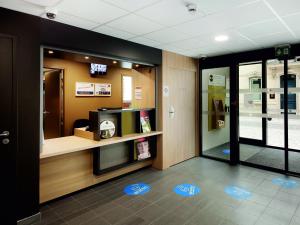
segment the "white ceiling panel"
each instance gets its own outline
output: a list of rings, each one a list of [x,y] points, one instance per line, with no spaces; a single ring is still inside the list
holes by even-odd
[[[258,44],[263,47],[272,47],[276,45],[291,43],[295,43],[300,40],[298,40],[292,36],[289,32],[286,32],[282,33],[278,33],[270,35],[267,35],[262,37],[254,38],[253,40]]]
[[[295,13],[300,12],[300,1],[298,0],[266,0],[272,7],[280,16],[284,16]]]
[[[62,12],[59,12],[57,15],[55,20],[58,22],[64,23],[70,25],[81,28],[87,29],[91,29],[97,25],[95,22],[79,18],[72,15],[67,14]],[[43,18],[47,18],[45,14],[42,15]]]
[[[222,0],[224,1],[216,0],[197,0],[199,9],[207,14],[210,14],[222,11],[239,6],[245,5],[252,2],[257,2],[260,0]]]
[[[60,2],[62,0],[25,0],[23,1],[27,2],[40,6],[46,7],[50,7],[54,6]]]
[[[248,37],[249,38],[254,38],[262,36],[265,36],[270,34],[282,32],[286,32],[288,31],[286,28],[279,20],[275,19],[276,20],[270,20],[249,25],[243,26],[237,29],[240,33]]]
[[[2,7],[18,11],[23,12],[28,14],[37,15],[42,15],[40,14],[44,13],[44,8],[24,1],[22,0],[0,0],[0,7]]]
[[[158,42],[165,43],[169,43],[177,41],[182,40],[189,38],[189,36],[173,28],[166,28],[168,29],[164,29],[147,34],[145,37],[153,40]]]
[[[162,26],[158,24],[146,19],[133,14],[129,14],[131,15],[128,15],[113,21],[107,24],[107,25],[136,35],[140,35],[152,32],[156,30],[158,30],[162,28]]]
[[[300,13],[296,14],[293,14],[289,16],[283,17],[283,19],[288,26],[288,27],[294,31],[296,31],[300,29],[299,23],[300,19]]]
[[[194,49],[198,49],[203,46],[208,45],[208,42],[201,37],[196,37],[188,39],[180,41],[179,41],[172,43],[173,46],[184,49],[185,50]]]
[[[162,44],[163,43],[159,42],[143,37],[136,37],[128,40],[130,40],[130,41],[141,44],[148,46],[155,47]]]
[[[120,30],[110,27],[106,25],[101,25],[103,26],[100,26],[94,29],[93,31],[104,34],[111,36],[116,37],[123,39],[128,39],[134,37],[135,35],[125,31]]]
[[[161,1],[163,0],[103,0],[106,2],[110,4],[112,4],[119,7],[131,12],[132,12],[145,7],[156,3]]]
[[[300,17],[300,0],[87,0],[0,0],[0,7],[7,8],[39,16],[45,17],[45,7],[52,7],[58,10],[56,21],[89,30],[153,47],[159,48],[193,57],[199,56],[204,54],[209,56],[228,53],[252,50],[284,43],[295,43],[300,42],[300,29],[299,25]],[[197,7],[197,14],[189,14],[186,3],[195,3]],[[229,40],[219,43],[214,40],[216,35],[229,35]]]
[[[164,0],[155,5],[154,3],[154,5],[138,11],[135,13],[138,15],[152,20],[157,22],[158,23],[168,26],[170,26],[181,23],[201,17],[205,14],[199,11],[194,14],[190,14],[187,9],[185,5],[185,1],[181,0]],[[194,0],[190,0],[194,2],[196,1]]]
[[[91,20],[100,24],[102,24],[114,19],[115,19],[128,13],[128,12],[124,10],[106,3],[99,0],[88,0],[90,1],[82,0],[64,0],[59,4],[57,6],[58,11],[62,11],[72,15]]]

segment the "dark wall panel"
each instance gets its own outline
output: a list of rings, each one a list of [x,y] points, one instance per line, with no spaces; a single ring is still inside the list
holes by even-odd
[[[139,62],[145,62],[153,64],[161,64],[162,54],[161,50],[138,44],[109,36],[63,24],[47,20],[42,20],[41,32],[42,42],[46,45],[53,46],[75,50],[88,52],[96,54],[101,54],[124,59],[133,60]]]
[[[18,219],[37,213],[39,210],[39,183],[38,181],[39,173],[39,88],[40,83],[39,76],[40,71],[39,64],[39,22],[35,17],[0,9],[0,33],[14,36],[16,40],[16,49],[14,75],[17,79],[17,98],[13,98],[17,101],[17,138],[18,147],[16,150],[16,177],[16,186],[17,193],[5,193],[0,193],[10,195],[17,200],[16,205],[16,215]],[[5,180],[2,184],[5,185]]]
[[[10,195],[16,199],[16,216],[17,220],[27,217],[39,212],[39,150],[40,84],[40,46],[45,45],[90,53],[99,54],[135,61],[160,65],[162,60],[162,51],[157,49],[141,45],[89,31],[62,24],[21,13],[5,9],[0,7],[0,33],[16,37],[16,65],[14,69],[14,76],[16,76],[18,85],[15,89],[17,93],[15,100],[17,101],[17,137],[18,146],[15,150],[17,156],[15,161],[16,169],[16,192],[13,188],[11,193],[0,193]]]

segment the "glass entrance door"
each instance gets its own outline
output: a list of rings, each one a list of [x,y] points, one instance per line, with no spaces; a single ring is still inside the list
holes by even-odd
[[[289,172],[296,173],[300,173],[300,57],[297,57],[288,61],[288,78],[287,76],[288,88],[288,133],[287,131],[288,137],[288,168]]]
[[[278,170],[285,170],[285,153],[283,148],[285,143],[284,118],[284,109],[280,106],[284,105],[285,98],[281,97],[284,95],[284,88],[280,86],[282,85],[281,76],[284,75],[284,64],[282,61],[274,60],[269,60],[259,63],[247,63],[249,64],[239,66],[239,101],[240,145],[240,161],[255,165],[262,167],[266,167]]]

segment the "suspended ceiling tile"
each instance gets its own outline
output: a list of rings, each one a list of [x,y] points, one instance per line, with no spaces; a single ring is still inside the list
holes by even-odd
[[[300,12],[300,1],[298,0],[266,0],[272,7],[280,16],[285,16],[291,14],[297,13]]]
[[[158,2],[163,1],[161,0],[103,0],[106,2],[110,4],[112,4],[119,7],[131,12],[132,12],[145,7],[148,6],[152,5]]]
[[[93,31],[104,34],[111,36],[116,37],[123,39],[128,39],[134,37],[135,35],[128,32],[127,32],[110,27],[106,25],[101,25],[103,26],[100,26],[94,29]]]
[[[39,6],[31,4],[22,0],[0,0],[0,7],[1,7],[5,8],[22,12],[29,14],[35,15],[37,16],[42,14],[43,12],[44,14],[44,7]]]
[[[67,14],[62,12],[58,13],[55,19],[55,21],[66,24],[81,28],[87,29],[91,29],[97,25],[95,22],[79,18],[72,15]],[[42,17],[47,19],[46,15],[44,14],[43,13]]]
[[[125,16],[111,22],[107,24],[108,26],[128,32],[136,35],[140,35],[152,32],[156,30],[158,30],[162,28],[162,26],[156,23],[146,19],[133,14],[132,14]]]
[[[168,43],[177,41],[189,38],[189,36],[173,28],[166,28],[168,29],[164,29],[150,33],[146,35],[145,36],[145,37],[153,40],[159,42],[164,43]]]
[[[185,1],[179,0],[164,0],[156,4],[145,8],[136,12],[136,14],[141,16],[152,20],[164,25],[169,26],[175,25],[181,23],[198,18],[204,16],[204,14],[200,11],[199,10],[194,14],[189,13],[185,5]]]
[[[56,8],[60,11],[85,19],[93,21],[102,24],[117,18],[121,16],[123,16],[128,13],[128,12],[124,10],[106,3],[98,0],[87,0],[89,1],[81,0],[64,0],[59,4],[58,4]]]
[[[258,2],[258,0],[228,0],[224,1],[216,0],[197,0],[199,9],[207,14],[210,14],[226,10],[239,6],[254,2]]]
[[[288,31],[286,28],[279,20],[275,19],[276,20],[269,20],[244,26],[243,26],[237,29],[240,33],[250,38],[254,38],[280,32],[286,32]]]
[[[159,42],[146,38],[142,36],[140,37],[136,37],[129,39],[130,41],[141,44],[148,46],[155,47],[162,44],[163,43]]]
[[[260,37],[252,39],[255,41],[255,42],[264,47],[273,47],[276,45],[291,43],[295,43],[300,41],[295,38],[288,32],[281,32],[279,33],[273,34]]]
[[[62,0],[25,0],[23,1],[27,2],[40,6],[45,7],[49,7],[54,6],[60,2]]]

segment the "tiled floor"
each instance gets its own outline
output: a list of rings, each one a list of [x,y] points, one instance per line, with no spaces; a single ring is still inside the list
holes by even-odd
[[[165,171],[158,171],[154,169],[145,169],[121,178],[73,195],[64,199],[56,201],[42,207],[42,224],[54,225],[69,224],[79,225],[83,224],[90,225],[109,225],[113,224],[124,225],[144,225],[148,224],[157,225],[271,225],[300,225],[300,186],[294,189],[284,189],[272,183],[272,179],[283,176],[278,174],[241,166],[232,167],[224,163],[206,159],[196,158],[170,168]],[[177,195],[172,191],[174,186],[182,183],[192,183],[198,185],[201,189],[201,193],[194,197],[185,198]],[[253,194],[249,200],[236,200],[224,194],[224,188],[228,185],[235,185],[245,188]],[[122,192],[125,185],[141,182],[151,185],[151,191],[143,196],[127,196]],[[299,182],[298,178],[290,178]]]

